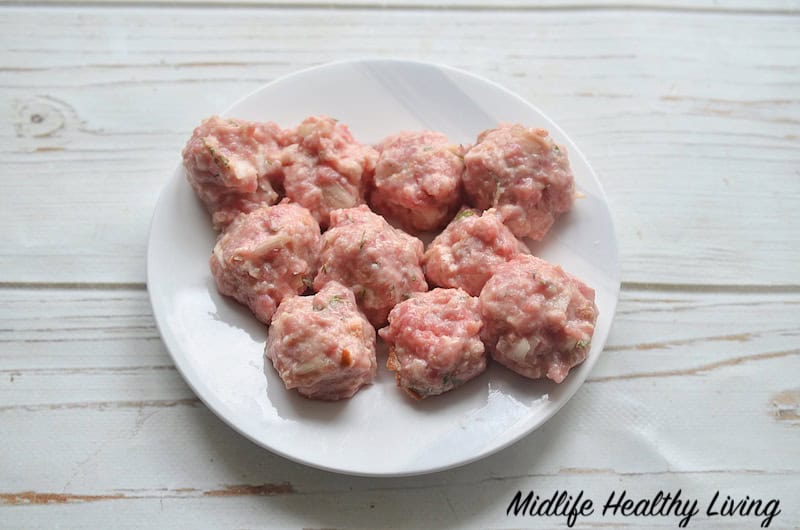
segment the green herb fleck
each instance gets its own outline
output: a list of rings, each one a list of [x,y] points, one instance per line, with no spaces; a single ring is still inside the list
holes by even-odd
[[[228,168],[230,165],[228,158],[218,152],[216,148],[209,144],[207,140],[204,137],[201,141],[208,150],[218,167],[223,167]]]
[[[327,304],[321,305],[314,305],[313,308],[314,311],[322,311],[326,309],[332,305],[343,301],[343,298],[339,295],[333,295],[328,299]]]
[[[590,339],[588,340],[582,340],[578,341],[576,345],[576,349],[580,348],[581,349],[586,348],[590,345],[591,341]]]
[[[313,286],[313,281],[309,278],[302,277],[302,283],[303,283],[305,287],[311,289]]]
[[[363,231],[361,237],[359,245],[359,251],[363,250],[364,247],[366,243],[366,233],[367,232]]]
[[[555,153],[559,154],[562,152],[557,144],[555,144],[553,149],[555,152]]]
[[[475,215],[474,211],[469,209],[465,209],[463,210],[457,214],[454,220],[458,220]]]
[[[459,379],[451,376],[453,374],[446,374],[443,379],[443,383],[445,387],[452,387],[454,388],[459,386],[464,382]]]
[[[362,287],[357,294],[357,297],[358,301],[363,301],[366,295],[367,289]]]
[[[230,163],[227,157],[224,156],[220,154],[216,154],[218,155],[214,155],[214,159],[218,166],[224,167],[226,168],[230,167]]]
[[[423,151],[428,152],[433,150],[433,147],[431,146],[424,146],[423,149]]]

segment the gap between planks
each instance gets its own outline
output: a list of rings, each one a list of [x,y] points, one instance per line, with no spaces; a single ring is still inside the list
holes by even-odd
[[[0,7],[57,8],[88,8],[92,7],[107,8],[183,8],[194,9],[239,8],[309,10],[318,9],[355,10],[407,11],[514,12],[597,12],[601,11],[614,12],[623,11],[632,12],[680,13],[746,16],[800,16],[800,9],[743,7],[676,5],[638,5],[630,3],[621,3],[617,5],[600,5],[588,3],[566,3],[559,5],[522,5],[513,3],[487,4],[482,5],[465,2],[457,2],[450,5],[407,2],[352,2],[342,1],[336,2],[302,1],[298,3],[283,1],[242,0],[230,2],[222,0],[176,0],[170,1],[148,0],[139,1],[89,0],[76,1],[40,0],[36,2],[27,2],[23,0],[0,0]]]

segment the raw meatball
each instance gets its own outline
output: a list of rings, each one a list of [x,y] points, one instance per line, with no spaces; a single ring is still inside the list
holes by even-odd
[[[182,153],[188,181],[200,199],[212,215],[214,228],[221,229],[228,225],[239,213],[252,211],[260,206],[275,204],[280,196],[273,187],[279,186],[282,179],[280,152],[287,140],[286,134],[274,123],[258,123],[230,118],[224,119],[218,116],[212,116],[197,127]]]
[[[380,153],[376,167],[370,201],[375,210],[398,221],[404,228],[414,231],[427,231],[441,228],[461,204],[461,183],[464,166],[462,149],[450,143],[445,135],[437,132],[426,131],[422,132],[402,132],[384,139],[379,147]]]
[[[572,367],[584,361],[590,346],[597,314],[593,290],[555,265],[529,255],[523,255],[497,267],[495,275],[486,283],[480,295],[481,311],[484,321],[482,336],[488,350],[494,359],[516,372],[533,379],[545,376],[558,383],[562,382]]]
[[[364,203],[365,182],[371,177],[377,158],[375,148],[357,143],[347,126],[331,118],[322,116],[310,117],[303,121],[291,135],[293,143],[283,151],[282,162],[284,166],[286,195],[292,200],[308,208],[323,228],[328,226],[330,212],[335,209],[352,207]]]
[[[473,209],[463,209],[455,218],[429,245],[423,257],[423,266],[426,277],[430,283],[444,287],[460,287],[473,296],[478,296],[485,283],[492,275],[497,266],[510,260],[522,253],[529,254],[529,249],[511,233],[491,208],[480,215]]]
[[[413,398],[418,399],[440,394],[458,387],[483,372],[486,367],[486,358],[483,344],[479,335],[482,325],[478,299],[470,296],[461,289],[437,289],[428,292],[415,294],[409,299],[395,306],[389,314],[389,326],[380,330],[379,334],[389,344],[390,352],[387,367],[395,372],[397,384]]]
[[[220,293],[234,298],[241,303],[248,306],[260,321],[268,324],[280,301],[288,296],[302,293],[310,283],[316,273],[321,236],[319,226],[307,210],[299,205],[284,202],[274,206],[262,207],[248,214],[238,216],[218,239],[210,260],[210,267]]]
[[[352,292],[337,282],[330,282],[317,295],[302,297],[294,296],[284,300],[273,317],[265,349],[266,357],[271,360],[287,389],[297,388],[299,393],[309,398],[325,400],[337,400],[351,397],[363,386],[372,382],[376,372],[375,330],[358,310]]]
[[[390,226],[382,217],[370,211],[366,204],[355,208],[334,211],[331,215],[331,228],[322,236],[321,266],[314,282],[314,290],[319,290],[331,281],[338,281],[352,290],[360,307],[373,325],[380,326],[385,323],[389,312],[398,302],[407,298],[414,292],[427,291],[427,286],[420,264],[424,244],[418,239]]]
[[[528,128],[521,125],[502,124],[498,128],[485,131],[479,135],[477,143],[465,154],[464,188],[468,198],[474,206],[483,209],[495,207],[504,222],[517,237],[528,237],[541,241],[557,217],[571,208],[574,198],[574,180],[565,149],[555,144],[545,130]]]

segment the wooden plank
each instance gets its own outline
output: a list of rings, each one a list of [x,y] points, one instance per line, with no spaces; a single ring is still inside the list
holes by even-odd
[[[797,172],[800,162],[799,35],[795,17],[761,16],[739,17],[701,13],[559,11],[498,13],[397,10],[389,26],[380,10],[276,9],[164,9],[156,16],[142,9],[104,8],[78,10],[6,8],[0,25],[7,51],[0,59],[0,95],[11,104],[0,109],[4,184],[0,222],[5,228],[0,259],[3,282],[141,282],[149,218],[160,189],[178,160],[179,149],[197,121],[267,81],[300,68],[335,59],[365,56],[390,57],[402,48],[404,56],[452,64],[495,79],[537,104],[570,132],[595,167],[606,188],[617,227],[624,277],[629,282],[737,285],[797,285],[800,256],[800,179]]]
[[[622,293],[611,334],[602,358],[593,371],[592,380],[628,379],[645,375],[664,376],[683,371],[698,375],[708,368],[761,354],[768,355],[779,353],[796,342],[800,333],[800,293],[733,293],[683,292],[624,289]],[[0,373],[20,376],[37,374],[49,378],[63,370],[65,376],[95,374],[107,371],[127,376],[130,372],[171,369],[172,365],[155,325],[146,292],[141,289],[90,290],[82,289],[26,289],[0,288]],[[45,381],[40,385],[42,392],[54,385]]]
[[[730,369],[740,364],[746,366],[759,360],[787,358],[798,355],[797,343],[800,336],[800,292],[786,295],[747,293],[691,293],[623,290],[611,334],[602,358],[593,371],[590,379],[597,382],[624,379],[660,377],[705,376],[716,370]]]
[[[599,464],[616,473],[699,472],[718,470],[747,470],[763,473],[798,472],[798,391],[796,374],[800,364],[795,356],[767,359],[696,375],[587,383],[562,411],[536,432],[478,467],[501,477],[523,473],[556,474],[563,468],[596,468]],[[4,405],[0,407],[0,429],[6,450],[1,460],[5,491],[51,491],[54,487],[75,493],[110,493],[115,487],[159,489],[169,480],[203,490],[216,488],[219,483],[258,483],[262,477],[248,475],[245,470],[263,458],[265,468],[275,471],[267,482],[287,481],[298,467],[253,445],[225,425],[194,398],[175,398],[184,386],[164,371],[153,372],[144,390],[129,384],[126,376],[105,376],[120,386],[93,384],[91,376],[62,375],[59,383],[79,394],[71,398],[59,395],[63,390],[41,391],[42,396],[27,396],[30,403],[5,404],[12,388],[30,378],[36,385],[37,375],[23,374],[12,383],[7,375],[2,382]],[[236,465],[236,475],[203,472],[203,462],[211,455],[229,450]],[[119,477],[109,471],[120,462],[127,462],[138,470],[132,477]],[[168,465],[150,453],[152,446],[178,458]],[[77,382],[96,387],[92,397],[78,390]],[[100,468],[80,468],[80,463],[91,457]],[[39,455],[60,455],[60,460],[41,459]],[[599,461],[595,448],[607,448]],[[770,381],[769,387],[755,385],[754,381]],[[724,446],[725,450],[711,451],[707,448]]]
[[[144,340],[156,336],[144,291],[25,290],[5,289],[0,292],[0,434],[6,450],[0,460],[5,492],[65,492],[77,495],[114,495],[124,489],[149,493],[190,487],[202,492],[220,489],[220,484],[281,484],[289,480],[300,490],[344,491],[348,483],[333,475],[312,471],[265,452],[233,432],[193,397],[157,341]],[[797,439],[800,398],[796,375],[800,369],[800,350],[795,347],[799,332],[800,294],[692,294],[668,292],[625,291],[609,344],[587,383],[556,417],[523,441],[484,462],[442,477],[505,477],[521,475],[555,475],[568,468],[592,469],[597,466],[596,447],[606,447],[602,462],[610,474],[703,473],[724,470],[763,474],[800,473]],[[123,475],[114,471],[122,461],[136,472]],[[225,458],[210,474],[207,468],[213,458]],[[164,457],[153,458],[152,446],[164,452]],[[59,454],[57,461],[37,456]],[[760,450],[752,451],[756,439]]]
[[[52,290],[2,289],[0,293],[0,347],[0,373],[13,376],[19,369],[39,371],[110,369],[149,369],[172,366],[154,323],[146,292],[140,289],[123,289],[111,291],[79,290]]]
[[[795,13],[800,11],[800,4],[795,0],[726,0],[722,2],[718,0],[682,0],[671,2],[660,0],[631,0],[623,2],[616,0],[503,0],[496,1],[484,0],[437,0],[433,1],[421,0],[237,0],[234,4],[238,6],[261,7],[317,7],[340,8],[377,8],[470,9],[497,10],[509,9],[532,10],[564,9],[568,10],[603,9],[649,9],[674,11],[752,13]],[[171,6],[177,5],[197,7],[202,6],[230,6],[231,2],[220,0],[80,0],[76,1],[54,0],[38,0],[37,4],[50,5],[114,6],[156,6],[160,4]],[[14,5],[21,3],[17,0],[2,0],[0,4]]]
[[[677,528],[682,517],[673,515],[661,517],[623,517],[610,511],[603,517],[601,508],[613,491],[617,499],[624,489],[628,498],[652,499],[659,490],[673,494],[680,489],[682,500],[697,499],[700,513],[690,520],[689,528],[758,528],[765,516],[708,517],[705,513],[715,491],[722,492],[716,508],[725,497],[778,499],[781,513],[771,520],[770,528],[792,528],[800,516],[796,494],[797,474],[758,474],[743,472],[728,473],[615,475],[599,470],[581,470],[554,476],[528,475],[463,482],[445,482],[463,479],[463,473],[441,473],[431,477],[387,481],[334,477],[343,488],[331,491],[268,483],[221,487],[212,491],[178,486],[164,490],[122,490],[106,496],[95,495],[73,496],[59,493],[39,496],[36,504],[25,504],[26,497],[9,497],[20,500],[10,506],[0,504],[0,513],[7,521],[31,528],[52,528],[53,521],[68,522],[70,528],[140,528],[144,526],[159,528],[303,528],[311,529],[358,528],[554,528],[566,526],[566,517],[506,516],[509,503],[518,490],[550,497],[556,491],[581,492],[594,503],[595,513],[579,520],[574,528]],[[226,462],[217,459],[202,464],[206,470],[226,466]]]

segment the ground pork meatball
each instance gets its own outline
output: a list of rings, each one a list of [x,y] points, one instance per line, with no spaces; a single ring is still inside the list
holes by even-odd
[[[238,216],[218,239],[210,260],[210,267],[220,293],[234,298],[241,303],[248,306],[260,321],[268,324],[280,301],[288,296],[302,293],[310,283],[316,273],[321,236],[319,226],[307,210],[299,205],[288,203],[282,203],[274,206],[262,207],[248,214]]]
[[[451,144],[444,134],[430,131],[418,132],[402,132],[384,139],[379,146],[379,155],[370,195],[370,203],[376,211],[399,222],[405,228],[412,231],[428,231],[441,228],[461,205],[461,181],[464,167],[461,147]]]
[[[461,289],[437,289],[428,292],[415,294],[408,300],[402,302],[393,308],[388,317],[389,325],[379,331],[380,336],[388,343],[390,352],[387,367],[396,372],[397,385],[415,399],[421,399],[451,390],[482,373],[486,367],[486,356],[480,336],[482,325],[478,299],[470,296]]]
[[[221,229],[228,225],[239,213],[252,211],[259,207],[276,203],[279,196],[274,187],[280,187],[283,174],[280,161],[280,152],[287,140],[287,135],[275,123],[259,123],[229,118],[225,119],[218,116],[212,116],[197,127],[182,153],[188,181],[200,199],[212,215],[214,228]]]
[[[371,177],[377,158],[375,148],[357,143],[347,126],[332,118],[320,116],[307,118],[289,135],[293,143],[283,151],[282,155],[285,177],[284,186],[287,197],[309,209],[323,228],[328,226],[330,212],[335,209],[352,207],[364,203],[365,182]]]
[[[497,266],[510,260],[522,253],[529,254],[529,249],[511,233],[491,208],[480,215],[474,209],[463,209],[450,223],[429,245],[423,257],[423,268],[429,283],[443,287],[460,288],[473,296],[478,296],[485,283],[492,275]]]
[[[593,290],[555,265],[530,255],[522,255],[497,267],[495,275],[487,282],[480,294],[481,311],[484,321],[482,336],[489,352],[495,360],[520,374],[533,379],[545,376],[558,383],[562,382],[572,367],[584,361],[590,346],[597,314]]]
[[[249,213],[261,207],[275,204],[278,199],[278,195],[272,188],[260,189],[255,192],[247,193],[232,192],[221,187],[213,186],[206,186],[201,189],[195,190],[198,196],[212,215],[212,224],[215,230],[222,231],[240,214]]]
[[[519,125],[502,124],[498,128],[485,131],[479,135],[477,142],[464,156],[465,170],[463,178],[465,192],[472,205],[482,209],[495,207],[504,222],[517,237],[528,237],[541,241],[557,217],[571,208],[574,198],[574,180],[565,149],[555,144],[546,130],[529,128]]]
[[[271,360],[287,389],[297,388],[299,393],[311,399],[337,400],[351,397],[363,386],[372,382],[376,372],[375,330],[357,308],[352,292],[337,282],[330,282],[316,295],[303,297],[295,296],[285,299],[279,307],[272,320],[265,349],[266,357]]]
[[[355,208],[338,210],[331,213],[331,228],[324,233],[319,272],[314,281],[314,290],[319,290],[331,281],[338,281],[353,291],[359,306],[376,328],[385,324],[389,311],[399,302],[407,298],[413,293],[428,290],[420,264],[424,244],[418,239],[390,226],[385,219],[369,210],[365,204]]]

